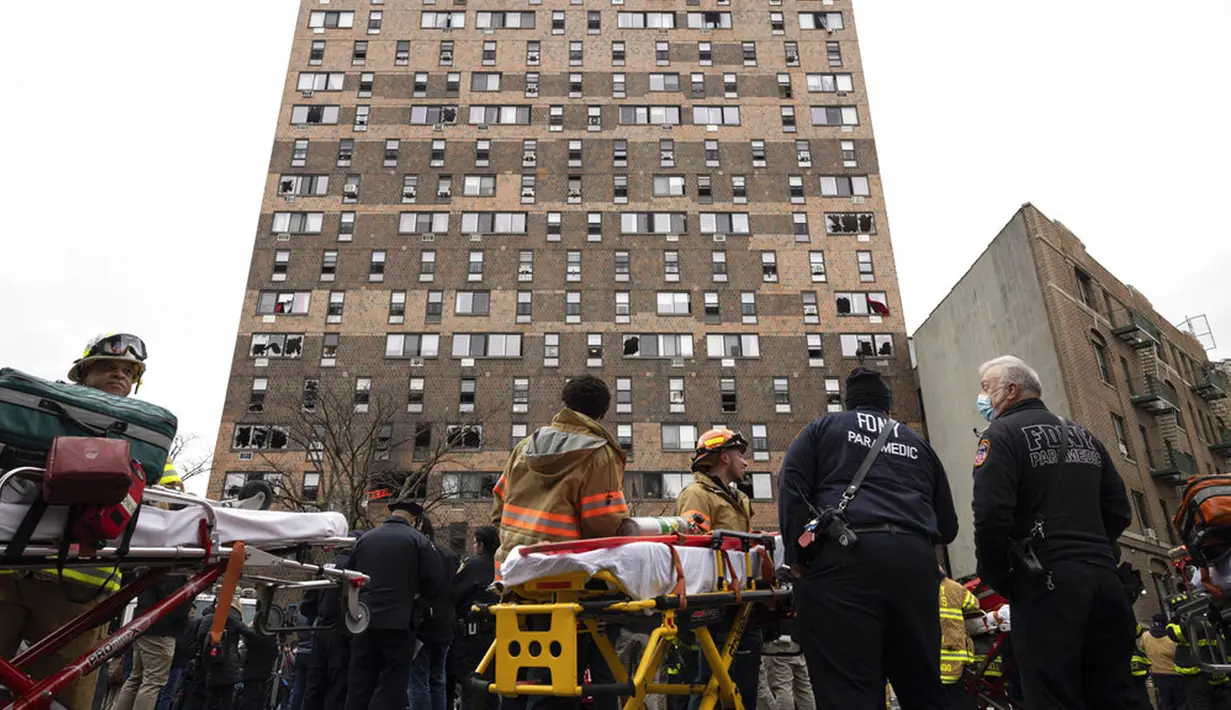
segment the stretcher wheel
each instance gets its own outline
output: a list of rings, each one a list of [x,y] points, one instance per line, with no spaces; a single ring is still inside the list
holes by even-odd
[[[285,625],[285,620],[286,616],[285,612],[279,605],[269,605],[267,614],[261,614],[257,616],[255,626],[258,632],[265,635],[274,635],[277,631]]]
[[[347,629],[352,635],[357,635],[363,633],[367,628],[370,622],[370,613],[367,605],[363,602],[358,602],[357,605],[359,612],[358,616],[352,616],[348,610],[345,614],[345,621]]]

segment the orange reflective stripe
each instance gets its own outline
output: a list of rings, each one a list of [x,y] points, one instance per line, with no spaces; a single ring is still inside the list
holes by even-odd
[[[493,488],[493,492],[496,497],[503,499],[505,496],[505,476],[502,474]]]
[[[625,511],[627,510],[624,493],[615,491],[581,498],[581,507],[582,519],[606,513],[596,511],[604,509],[615,508]]]
[[[511,527],[563,537],[577,539],[581,538],[578,521],[576,517],[506,505],[502,513],[501,523]]]
[[[614,499],[624,500],[624,495],[623,491],[610,491],[583,497],[579,500],[584,509],[587,504]]]
[[[582,519],[587,519],[610,514],[614,514],[627,513],[628,508],[625,502],[621,501],[616,503],[606,504],[601,507],[582,510]]]

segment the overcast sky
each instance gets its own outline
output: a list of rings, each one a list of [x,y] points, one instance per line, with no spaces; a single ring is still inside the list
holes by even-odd
[[[150,348],[149,370],[140,396],[177,412],[181,431],[201,437],[195,454],[213,450],[299,0],[256,0],[228,10],[181,3],[130,1],[121,14],[105,3],[64,0],[51,11],[34,3],[10,8],[0,29],[0,131],[6,145],[0,179],[0,365],[61,379],[90,336],[102,330],[141,334]],[[1231,353],[1231,307],[1225,294],[1231,271],[1231,133],[1226,127],[1231,79],[1231,4],[1224,0],[1144,2],[950,0],[942,5],[906,0],[859,0],[855,8],[908,328],[912,333],[1022,203],[1029,201],[1076,232],[1093,256],[1144,293],[1171,322],[1206,312],[1225,353]]]

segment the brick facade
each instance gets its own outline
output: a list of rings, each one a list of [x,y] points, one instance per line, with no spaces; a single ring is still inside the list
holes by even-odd
[[[372,394],[405,403],[411,378],[424,378],[422,413],[399,412],[391,424],[406,431],[418,422],[459,423],[482,415],[483,451],[452,455],[439,471],[499,472],[511,446],[513,425],[541,426],[551,419],[565,378],[584,372],[631,380],[631,412],[610,412],[605,426],[632,425],[631,473],[684,473],[689,453],[661,449],[662,424],[729,425],[751,438],[753,424],[767,427],[769,458],[751,461],[750,472],[775,475],[786,447],[806,422],[827,410],[826,379],[841,381],[858,361],[843,354],[841,334],[887,334],[894,351],[869,360],[888,374],[898,419],[917,425],[919,418],[851,4],[846,0],[819,5],[734,2],[703,11],[730,14],[731,29],[689,28],[688,13],[704,10],[691,4],[675,9],[675,29],[620,29],[621,13],[661,12],[663,7],[638,1],[584,8],[558,0],[505,6],[479,0],[457,5],[340,0],[324,5],[305,0],[299,14],[254,248],[209,493],[222,495],[226,474],[269,471],[266,456],[298,486],[295,473],[313,469],[302,450],[257,452],[249,461],[233,444],[237,424],[286,425],[300,405],[305,378],[320,378],[322,387],[345,391],[359,378],[372,378]],[[463,359],[450,356],[458,333],[521,333],[521,357]],[[628,334],[678,334],[692,341],[693,358],[629,358],[622,354]],[[439,334],[439,354],[421,360],[384,357],[388,333]],[[760,356],[729,361],[707,357],[708,334],[757,334]],[[683,213],[687,223],[671,233],[623,234],[621,213]],[[302,355],[293,359],[252,357],[253,334],[302,334]],[[437,515],[455,531],[485,519],[491,501],[456,499],[439,506]],[[525,213],[525,232],[463,231],[464,213]],[[669,127],[621,123],[620,106],[679,106],[680,123]],[[836,293],[883,292],[888,315],[839,315]],[[472,106],[531,107],[527,124],[469,123]],[[479,29],[478,14],[493,11],[535,13],[534,29]],[[309,293],[304,314],[260,313],[264,293]],[[829,233],[827,218],[840,213],[871,213],[875,225],[864,234]],[[821,176],[867,178],[868,195],[823,196]],[[693,108],[739,106],[739,125],[693,125]],[[448,213],[447,231],[401,231],[406,213]],[[747,215],[748,229],[701,233],[701,213]],[[454,125],[410,124],[414,107],[457,106]],[[857,125],[812,125],[813,107],[855,107]],[[470,290],[488,292],[491,310],[485,315],[458,315],[455,294]],[[342,72],[341,90],[299,91],[301,72]],[[338,106],[337,124],[292,124],[298,106]],[[282,182],[299,176],[328,176],[324,194],[282,195]],[[423,12],[465,12],[465,28],[421,29]],[[809,92],[808,74],[849,74],[849,91]],[[691,311],[680,316],[657,313],[660,292],[689,292]],[[841,29],[800,30],[800,13],[841,13]],[[777,528],[772,479],[759,479],[770,494],[756,504],[759,526]],[[353,28],[310,28],[316,12],[354,12]],[[458,413],[460,379],[476,379],[475,416]],[[653,195],[654,176],[682,176],[683,196]],[[286,212],[320,214],[319,233],[298,233]],[[638,514],[673,513],[672,497],[633,501]],[[493,176],[491,196],[464,195],[465,176]],[[528,411],[512,412],[513,378],[529,378]],[[254,377],[268,380],[263,412],[248,411]],[[684,411],[670,411],[668,388],[672,378],[684,379]],[[650,74],[678,74],[679,91],[651,91]],[[736,411],[721,408],[720,379],[736,379]],[[499,73],[500,91],[473,91],[474,73]],[[779,412],[772,389],[780,377],[789,383],[790,412]],[[405,292],[404,324],[390,324],[392,293]],[[545,335],[558,333],[558,365],[545,367]],[[516,318],[519,290],[531,293],[530,322]],[[601,334],[601,361],[588,362],[588,334]],[[330,292],[345,292],[341,318],[329,318]],[[820,334],[824,355],[811,361],[805,334]],[[679,281],[667,281],[665,251],[678,255]],[[755,293],[755,323],[741,314],[742,293]],[[857,251],[870,253],[873,279],[861,279]],[[580,278],[568,280],[568,252],[580,252]],[[767,252],[776,258],[776,281],[765,280],[762,261]],[[568,293],[580,294],[580,317],[566,319]],[[484,254],[481,279],[470,278],[471,251]],[[804,322],[804,295],[816,294],[815,322]],[[726,281],[714,280],[714,252],[725,254]],[[324,340],[338,336],[336,358],[322,363]],[[824,278],[813,277],[812,252],[824,252]],[[717,292],[718,315],[705,315],[705,292]],[[531,278],[518,277],[525,250],[533,253]],[[439,316],[428,316],[429,292],[441,291]],[[785,131],[782,107],[794,107],[796,131]],[[627,252],[627,281],[616,274],[617,252]],[[338,165],[343,141],[354,141],[349,165]],[[615,178],[626,177],[627,202],[615,199]],[[619,291],[628,296],[627,322],[615,311]],[[664,139],[673,141],[674,166],[663,165]],[[570,97],[570,74],[581,74],[581,97]],[[624,64],[613,65],[613,42],[624,42]],[[452,42],[452,65],[441,66],[442,42]],[[363,65],[356,65],[354,42],[368,42]],[[407,465],[408,451],[394,451],[388,466]],[[373,278],[373,251],[384,254],[379,281]],[[431,281],[422,276],[425,251],[434,257]],[[538,95],[526,94],[529,73],[538,73]],[[570,63],[573,41],[584,48],[580,65]],[[613,96],[616,74],[624,74],[624,97]],[[372,11],[383,13],[378,33],[368,29]],[[744,43],[755,43],[756,65],[746,62]],[[794,214],[806,215],[807,233],[798,236]],[[582,181],[580,199],[570,199],[570,179]],[[736,95],[726,93],[725,73],[736,76]],[[737,199],[733,177],[743,178],[746,199]],[[538,42],[539,62],[529,65],[530,42]],[[700,43],[710,43],[712,62],[703,64]],[[553,106],[563,107],[559,131],[550,117]],[[334,262],[332,281],[322,281],[325,260]],[[484,60],[485,42],[496,42],[495,59]],[[441,176],[451,177],[450,196],[441,197]],[[657,58],[659,42],[669,42],[666,64]],[[526,177],[534,178],[533,202],[523,192]],[[358,179],[357,193],[345,196],[342,184]],[[773,28],[770,14],[783,13],[782,33]],[[319,63],[312,56],[312,44],[325,41]],[[526,139],[535,141],[533,162],[526,161]],[[793,176],[801,178],[802,197],[792,195]],[[564,29],[552,29],[556,12],[564,12]],[[486,141],[487,165],[480,165],[479,141]],[[787,42],[795,44],[798,61],[789,63]],[[407,176],[414,176],[414,202],[408,199]],[[405,63],[398,56],[401,41],[410,43]],[[626,146],[626,160],[616,160],[617,141]],[[763,141],[764,161],[755,156],[754,141]],[[570,141],[580,141],[580,156],[570,155]],[[691,91],[695,72],[704,92]],[[367,106],[366,125],[355,121]],[[457,91],[446,83],[457,72]]]

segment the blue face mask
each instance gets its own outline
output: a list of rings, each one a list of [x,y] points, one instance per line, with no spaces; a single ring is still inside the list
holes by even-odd
[[[986,394],[979,394],[977,400],[977,408],[980,414],[989,422],[993,421],[997,415],[990,395]]]

